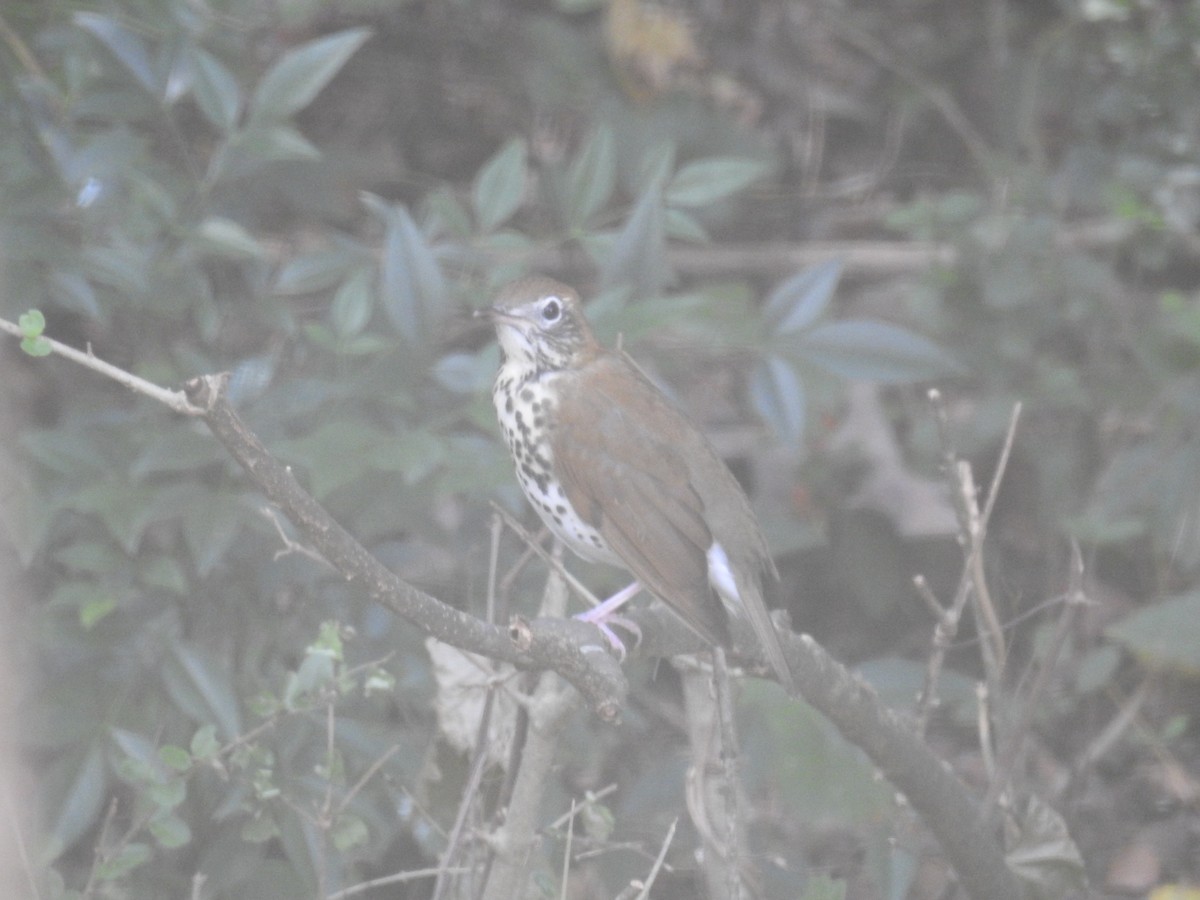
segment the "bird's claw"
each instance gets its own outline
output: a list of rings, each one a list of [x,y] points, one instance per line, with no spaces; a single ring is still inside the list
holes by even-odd
[[[615,626],[626,630],[633,636],[635,649],[642,641],[642,632],[639,626],[633,621],[623,616],[611,614],[597,616],[594,609],[574,616],[577,620],[588,622],[596,626],[604,636],[610,648],[621,662],[625,660],[627,652],[624,642],[620,639],[610,626]]]

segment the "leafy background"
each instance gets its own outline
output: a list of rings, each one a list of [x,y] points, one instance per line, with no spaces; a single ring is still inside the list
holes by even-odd
[[[242,414],[338,519],[400,574],[461,607],[481,611],[488,578],[490,502],[523,511],[486,397],[497,350],[469,315],[502,281],[529,270],[553,271],[586,287],[598,332],[628,349],[707,427],[751,489],[785,576],[771,599],[903,708],[911,705],[933,626],[910,584],[918,572],[945,598],[961,564],[952,512],[939,491],[941,449],[924,388],[941,386],[957,446],[987,483],[1014,401],[1026,404],[991,535],[989,570],[1013,650],[1012,680],[1042,656],[1068,579],[1071,537],[1083,547],[1091,605],[1061,651],[1051,698],[1037,710],[1025,786],[1064,814],[1099,895],[1188,882],[1197,872],[1196,577],[1200,559],[1200,309],[1198,298],[1200,7],[1195,3],[936,1],[882,6],[781,2],[652,7],[630,0],[285,3],[122,0],[96,4],[15,2],[0,11],[0,307],[8,320],[37,307],[52,334],[161,384],[228,369]],[[61,361],[28,358],[3,346],[7,412],[1,516],[20,590],[9,591],[20,757],[39,785],[26,815],[10,815],[25,840],[22,889],[40,896],[316,896],[435,862],[465,777],[465,758],[438,735],[430,660],[420,636],[284,543],[287,533],[203,429]],[[802,708],[780,713],[772,688],[748,683],[741,703],[764,891],[782,897],[844,881],[848,897],[937,896],[889,798],[822,720]],[[611,850],[573,873],[577,896],[609,896],[640,875],[680,806],[684,753],[671,672],[633,661],[634,698],[616,729],[579,718],[551,805],[618,783],[588,841]],[[958,646],[930,742],[969,778],[979,767],[971,701],[978,649]],[[678,840],[661,896],[694,896],[691,834]],[[549,831],[542,889],[552,894],[563,834]],[[539,575],[519,579],[513,601],[532,609]],[[426,882],[368,896],[427,896]],[[511,534],[502,547],[506,567],[521,551]]]

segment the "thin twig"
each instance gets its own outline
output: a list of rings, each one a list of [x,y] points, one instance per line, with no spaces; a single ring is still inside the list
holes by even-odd
[[[1022,752],[1027,746],[1026,739],[1032,727],[1033,718],[1047,692],[1061,652],[1081,611],[1088,601],[1084,585],[1084,563],[1078,542],[1071,540],[1071,567],[1065,604],[1046,648],[1044,658],[1038,662],[1036,675],[1027,691],[1015,691],[1017,698],[1011,705],[1012,711],[1007,720],[998,756],[995,775],[991,781],[983,806],[985,813],[1000,798],[1014,772],[1019,771]]]
[[[339,804],[338,813],[339,815],[346,810],[355,797],[370,781],[387,762],[392,757],[401,749],[401,744],[394,744],[374,761],[346,794]]]
[[[1023,409],[1022,401],[1017,401],[1013,407],[993,479],[990,486],[982,517],[984,527],[986,528],[991,519],[1001,483],[1009,462],[1014,444],[1019,420]]]
[[[8,23],[4,18],[0,15],[0,38],[27,73],[33,76],[38,80],[51,85],[53,81],[42,67],[34,53],[15,30]],[[61,115],[62,109],[56,109]]]
[[[101,374],[134,391],[162,403],[178,413],[193,416],[202,415],[204,411],[188,402],[184,392],[168,390],[98,358],[92,353],[90,345],[85,353],[51,338],[42,336],[54,353]],[[25,336],[19,326],[0,317],[0,329],[18,338]]]
[[[508,527],[513,530],[526,545],[531,550],[556,573],[561,576],[570,588],[592,606],[598,606],[601,601],[576,578],[566,568],[560,559],[556,559],[551,553],[547,551],[505,510],[493,502],[492,505],[497,514],[501,516]]]
[[[943,466],[959,523],[965,558],[954,598],[947,607],[941,607],[923,579],[915,584],[918,593],[935,614],[936,620],[931,650],[917,711],[917,731],[922,734],[937,700],[937,688],[946,651],[956,637],[963,610],[972,595],[976,598],[975,611],[990,692],[994,698],[998,696],[1005,653],[1003,631],[990,598],[983,568],[982,548],[999,490],[1010,458],[1022,406],[1015,403],[983,511],[979,510],[972,472],[968,464],[958,459],[955,453],[946,410],[940,390],[930,389],[928,396],[938,429],[943,455]]]
[[[438,868],[429,868],[397,873],[367,881],[336,892],[327,896],[326,900],[342,900],[378,887],[404,883],[436,876],[444,870]],[[463,874],[467,869],[452,870],[449,874]]]
[[[582,803],[572,802],[571,810],[563,814],[553,821],[543,830],[548,833],[555,831],[567,823],[568,819],[581,813],[593,805],[617,790],[618,785],[614,782],[595,792],[587,791]]]
[[[1130,697],[1120,704],[1116,715],[1088,745],[1077,759],[1073,768],[1076,775],[1090,770],[1129,729],[1136,721],[1141,709],[1150,696],[1151,689],[1156,680],[1152,675],[1144,678]]]
[[[493,623],[497,621],[497,581],[499,550],[503,526],[503,521],[500,516],[494,513],[490,525],[490,533],[488,575],[485,605],[485,616],[486,620]]]
[[[453,865],[461,847],[469,813],[479,798],[479,786],[491,755],[489,743],[490,726],[495,704],[497,686],[493,683],[488,689],[476,736],[475,747],[467,781],[462,793],[458,810],[439,867],[440,872],[448,871]],[[492,623],[495,610],[495,585],[500,535],[499,520],[494,517],[491,532],[486,612],[488,621]],[[432,900],[441,900],[449,888],[449,877],[439,873],[432,896]]]
[[[671,823],[665,836],[659,852],[647,877],[644,885],[636,900],[648,900],[650,891],[659,873],[662,869],[666,855],[673,840],[678,822],[677,816]]]
[[[454,867],[455,859],[461,850],[468,816],[479,797],[479,787],[490,756],[490,750],[487,739],[496,696],[496,687],[492,686],[488,690],[477,733],[475,750],[467,781],[463,789],[459,806],[439,868],[439,873],[432,896],[432,900],[441,900],[449,888],[449,878],[446,874]]]
[[[567,894],[567,886],[570,870],[570,864],[573,842],[576,801],[572,797],[570,812],[567,824],[567,833],[563,856],[560,883],[559,900],[566,900]]]
[[[265,505],[258,510],[274,526],[284,548],[275,552],[272,559],[276,561],[291,553],[296,553],[306,557],[329,569],[333,569],[332,564],[320,554],[311,548],[292,539],[286,532],[282,523],[282,517],[279,511],[272,507]]]

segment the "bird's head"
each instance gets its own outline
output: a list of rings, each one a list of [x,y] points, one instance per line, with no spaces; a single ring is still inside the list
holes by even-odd
[[[578,364],[597,349],[597,343],[583,312],[581,300],[573,288],[549,278],[536,276],[512,282],[500,290],[493,303],[484,313],[492,320],[505,358],[526,361],[541,371],[560,370]]]

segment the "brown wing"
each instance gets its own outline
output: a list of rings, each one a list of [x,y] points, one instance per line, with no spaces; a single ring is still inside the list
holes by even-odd
[[[725,609],[709,584],[706,554],[713,538],[705,522],[703,502],[691,482],[679,448],[690,443],[693,426],[653,387],[613,354],[603,353],[558,382],[562,392],[552,443],[555,465],[561,474],[567,496],[574,510],[601,533],[607,543],[643,585],[662,600],[709,643],[729,644]]]

